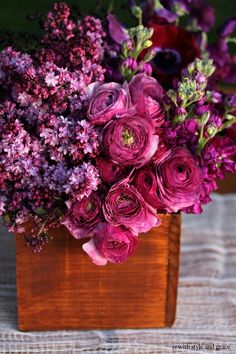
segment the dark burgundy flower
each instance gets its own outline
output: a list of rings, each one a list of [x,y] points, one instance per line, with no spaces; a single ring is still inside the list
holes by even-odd
[[[183,68],[187,67],[187,65],[195,60],[195,58],[200,56],[200,50],[195,40],[194,36],[183,28],[168,24],[161,25],[150,21],[149,26],[154,29],[154,33],[152,37],[153,47],[157,49],[157,53],[153,61],[153,64],[156,75],[161,78],[166,75],[178,75]]]

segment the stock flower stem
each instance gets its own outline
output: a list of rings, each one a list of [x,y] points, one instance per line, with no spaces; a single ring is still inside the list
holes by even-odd
[[[110,0],[110,2],[108,8],[108,13],[109,13],[113,12],[114,8],[114,0]]]
[[[43,221],[37,233],[37,237],[39,237],[42,232],[43,232],[45,227],[51,216],[51,214],[47,215],[46,219]]]
[[[235,123],[236,123],[236,117],[224,123],[221,128],[220,128],[218,132],[220,132],[228,128]]]

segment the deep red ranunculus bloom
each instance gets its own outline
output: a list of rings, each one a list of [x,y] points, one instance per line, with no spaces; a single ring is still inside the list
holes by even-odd
[[[153,61],[154,72],[159,78],[163,78],[165,82],[164,76],[176,76],[180,73],[181,69],[185,68],[189,64],[195,60],[195,58],[200,56],[200,50],[197,44],[193,35],[189,32],[183,28],[168,24],[164,24],[162,25],[151,21],[148,26],[154,28],[154,33],[152,37],[153,46],[152,47],[157,49],[157,53]]]

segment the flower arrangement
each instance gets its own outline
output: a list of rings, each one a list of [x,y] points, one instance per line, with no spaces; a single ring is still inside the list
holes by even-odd
[[[236,172],[236,165],[231,158],[235,155],[236,148],[227,131],[236,121],[236,96],[223,94],[218,85],[221,80],[235,82],[235,58],[228,49],[236,23],[235,19],[230,20],[220,29],[218,40],[212,44],[207,43],[207,34],[214,22],[214,9],[203,0],[156,0],[137,5],[133,0],[129,4],[132,15],[137,23],[133,28],[127,28],[112,14],[111,7],[105,19],[101,20],[92,16],[77,19],[65,3],[55,4],[52,12],[48,12],[44,25],[44,34],[36,48],[27,51],[18,51],[9,46],[0,53],[0,79],[1,87],[0,122],[0,214],[10,231],[23,234],[27,244],[37,253],[50,239],[49,229],[64,225],[76,239],[89,238],[82,246],[95,264],[104,265],[108,262],[119,263],[131,255],[137,246],[138,235],[160,225],[159,213],[202,213],[202,204],[210,203],[210,193],[217,189],[217,180],[222,179],[227,172]]]

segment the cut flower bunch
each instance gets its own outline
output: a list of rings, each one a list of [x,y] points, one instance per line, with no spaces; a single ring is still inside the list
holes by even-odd
[[[87,16],[83,18],[77,17],[64,2],[55,5],[44,21],[44,33],[35,49],[18,51],[11,46],[6,47],[0,54],[0,80],[1,86],[0,121],[0,214],[9,230],[25,237],[27,245],[38,253],[50,239],[50,229],[64,225],[76,239],[88,238],[82,247],[96,265],[104,265],[108,262],[119,263],[127,259],[134,251],[138,242],[138,235],[160,225],[159,213],[202,213],[202,205],[210,202],[210,193],[217,189],[217,180],[223,178],[227,172],[236,172],[236,164],[232,160],[236,152],[235,143],[230,139],[229,129],[236,121],[236,95],[227,95],[219,92],[219,81],[236,81],[233,76],[236,59],[229,51],[228,43],[236,40],[232,37],[236,24],[235,18],[228,21],[219,31],[218,41],[208,45],[207,34],[214,22],[214,9],[202,0],[171,0],[167,1],[148,1],[138,4],[131,0],[129,7],[137,25],[131,28],[125,27],[112,12],[112,5],[103,19]]]

